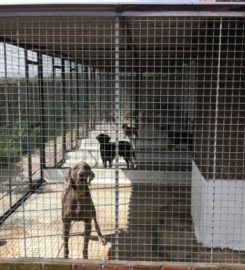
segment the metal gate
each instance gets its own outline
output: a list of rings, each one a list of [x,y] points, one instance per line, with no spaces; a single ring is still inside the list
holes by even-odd
[[[64,247],[62,235],[62,208],[61,197],[66,185],[64,179],[70,169],[83,160],[88,163],[96,176],[89,187],[101,231],[107,242],[104,246],[98,240],[94,224],[89,240],[88,255],[89,259],[97,259],[192,262],[222,262],[245,263],[245,225],[244,126],[245,115],[244,110],[244,18],[232,16],[199,15],[191,12],[187,15],[135,16],[74,16],[32,16],[1,17],[0,32],[0,73],[1,77],[0,104],[0,179],[1,183],[0,198],[0,257],[29,257],[62,258]],[[86,230],[83,222],[72,222],[69,241],[70,258],[83,258],[83,241]],[[85,205],[85,217],[89,216],[89,211]]]

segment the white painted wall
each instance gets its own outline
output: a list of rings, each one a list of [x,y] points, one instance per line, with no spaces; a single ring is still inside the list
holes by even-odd
[[[195,233],[197,240],[203,244],[203,246],[208,247],[229,248],[237,250],[245,250],[245,181],[241,180],[206,180],[202,175],[195,163],[193,161],[192,170],[192,216],[194,224]]]

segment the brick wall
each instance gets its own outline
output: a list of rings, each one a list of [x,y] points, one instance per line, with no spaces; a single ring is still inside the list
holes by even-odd
[[[0,260],[0,270],[27,270],[25,269],[34,270],[245,270],[245,265],[227,265],[195,264],[184,264],[160,263],[118,262],[89,261],[73,260],[59,260],[21,259],[10,259],[8,260]]]

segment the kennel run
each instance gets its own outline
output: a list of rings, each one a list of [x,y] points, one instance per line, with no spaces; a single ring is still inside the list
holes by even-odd
[[[88,254],[89,259],[224,263],[245,263],[245,257],[245,135],[244,52],[245,46],[244,19],[245,11],[242,2],[179,1],[162,4],[152,2],[107,4],[58,4],[53,1],[48,4],[31,5],[11,4],[0,5],[0,73],[1,77],[0,106],[0,194],[0,257],[63,258],[61,207],[61,195],[64,189],[64,176],[70,167],[80,161],[86,161],[91,167],[95,175],[90,188],[102,233],[108,242],[104,247],[98,242],[94,227],[90,238]],[[72,226],[69,249],[71,258],[82,258],[83,234],[83,222],[75,222]],[[101,134],[107,134],[115,152],[112,167],[104,167],[101,157],[100,144],[96,138]],[[119,151],[121,141],[129,142],[136,158],[128,168]]]

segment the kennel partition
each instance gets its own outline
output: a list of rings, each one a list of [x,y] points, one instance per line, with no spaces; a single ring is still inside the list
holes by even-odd
[[[89,258],[94,259],[195,262],[244,263],[245,257],[244,167],[244,7],[241,2],[217,3],[185,2],[161,5],[157,3],[88,5],[71,4],[57,5],[1,5],[0,47],[1,59],[1,96],[0,100],[1,120],[1,215],[0,224],[1,240],[0,253],[2,257],[31,257],[62,258],[61,194],[64,188],[63,179],[69,167],[82,160],[90,164],[96,176],[90,187],[103,232],[109,243],[106,247],[100,246],[94,234],[90,237]],[[116,154],[112,168],[103,168],[96,136],[105,132],[115,144]],[[70,249],[72,258],[82,258],[83,225],[75,223],[72,230]],[[122,139],[130,142],[137,158],[135,164],[127,171],[123,158],[119,156],[119,143]],[[135,132],[126,134],[123,125]]]

